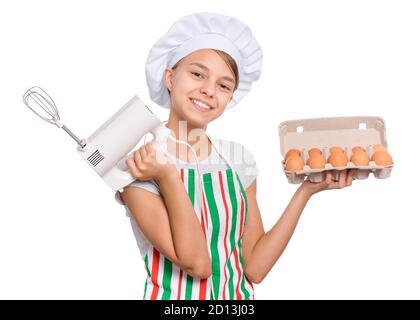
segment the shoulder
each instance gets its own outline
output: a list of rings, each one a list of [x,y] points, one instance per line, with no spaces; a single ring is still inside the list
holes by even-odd
[[[239,142],[221,139],[213,139],[213,141],[217,146],[219,151],[223,157],[227,158],[237,173],[241,181],[244,188],[247,189],[251,184],[257,176],[259,172],[254,155],[247,147]]]
[[[256,161],[253,154],[244,144],[234,141],[222,139],[212,139],[217,146],[219,151],[226,157],[234,164],[241,165],[254,165]]]

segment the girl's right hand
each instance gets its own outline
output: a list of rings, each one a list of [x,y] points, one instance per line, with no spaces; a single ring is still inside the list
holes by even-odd
[[[149,180],[154,180],[158,181],[176,172],[176,168],[169,160],[165,155],[158,151],[153,147],[151,143],[147,143],[147,144],[143,146],[133,154],[133,157],[127,159],[126,164],[131,173],[136,179],[144,181]]]

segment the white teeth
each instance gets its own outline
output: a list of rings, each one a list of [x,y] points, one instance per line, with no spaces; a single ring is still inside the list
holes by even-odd
[[[193,102],[199,106],[206,109],[211,109],[211,107],[201,102],[194,99],[192,99],[192,103]]]

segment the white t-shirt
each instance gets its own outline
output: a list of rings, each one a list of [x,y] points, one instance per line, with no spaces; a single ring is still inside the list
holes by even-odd
[[[245,190],[249,187],[257,176],[259,172],[255,159],[251,152],[242,145],[236,142],[219,139],[212,139],[211,151],[209,157],[198,163],[200,172],[202,174],[228,169],[231,165],[233,170],[237,173]],[[125,206],[126,214],[130,219],[133,231],[143,259],[149,248],[150,243],[141,231],[127,206]],[[159,186],[154,180],[144,181],[137,180],[128,185],[144,189],[155,194],[160,194]],[[174,157],[168,157],[174,161],[175,165],[178,169],[182,168],[187,169],[197,169],[197,163],[193,162],[189,163]],[[120,204],[124,205],[120,197],[120,193],[116,191],[115,198]],[[224,160],[220,157],[219,152],[223,156]]]

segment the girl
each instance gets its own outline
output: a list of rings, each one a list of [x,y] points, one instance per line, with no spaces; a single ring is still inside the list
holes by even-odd
[[[207,125],[222,115],[226,109],[235,105],[249,90],[253,81],[257,80],[260,74],[262,57],[261,49],[248,28],[238,20],[222,15],[201,13],[184,17],[172,26],[168,32],[151,50],[145,67],[151,99],[164,107],[170,107],[169,119],[166,125],[176,139],[189,145],[189,149],[168,139],[168,152],[163,161],[160,153],[150,144],[141,147],[126,163],[136,180],[119,195],[125,205],[146,267],[147,277],[144,289],[144,299],[254,299],[253,283],[260,283],[265,277],[283,252],[310,197],[322,190],[341,188],[352,185],[354,171],[342,172],[338,181],[333,181],[329,173],[325,181],[320,183],[303,182],[278,221],[268,232],[264,231],[256,196],[258,171],[252,154],[238,143],[210,138],[206,132]]]

